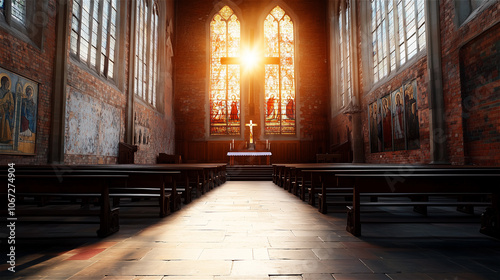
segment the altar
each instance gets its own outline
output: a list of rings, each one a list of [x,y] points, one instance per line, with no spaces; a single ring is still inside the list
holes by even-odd
[[[253,131],[253,127],[258,126],[251,119],[249,123],[245,125],[249,128],[249,132],[250,140],[248,145],[245,145],[245,150],[236,150],[234,140],[230,143],[230,151],[226,154],[229,158],[229,166],[240,165],[270,165],[270,158],[272,154],[270,151],[270,144],[267,139],[266,142],[265,150],[263,151],[256,150],[256,146],[254,142]]]
[[[270,151],[231,151],[226,154],[229,158],[229,166],[240,165],[270,165],[270,158],[272,154]]]

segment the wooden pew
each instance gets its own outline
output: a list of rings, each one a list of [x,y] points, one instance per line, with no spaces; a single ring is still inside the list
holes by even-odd
[[[328,201],[329,198],[342,196],[352,198],[351,191],[352,193],[353,178],[340,178],[335,175],[342,174],[385,174],[388,184],[395,184],[404,180],[406,175],[423,173],[428,174],[458,174],[462,173],[481,174],[495,174],[500,173],[500,168],[485,168],[458,166],[453,167],[433,166],[419,166],[411,169],[407,167],[403,168],[363,169],[353,169],[347,170],[343,169],[335,170],[307,170],[315,175],[313,177],[319,177],[321,182],[321,191],[318,195],[319,199],[319,203],[318,210],[323,213],[328,213],[328,206],[339,205],[350,205],[352,200],[346,201]],[[376,202],[379,196],[403,197],[409,197],[413,203],[405,202],[401,202],[398,204],[407,205],[413,204],[416,212],[427,215],[426,201],[428,205],[428,195],[421,193],[382,193],[370,192],[362,195],[370,196],[371,202],[362,205],[380,206],[382,204]],[[461,206],[459,210],[463,212],[473,212],[473,205],[482,206],[487,205],[483,202],[479,201],[469,201],[465,202],[457,202],[456,205]],[[466,194],[455,193],[454,196],[464,197]],[[451,203],[446,204],[451,205]]]
[[[371,169],[394,168],[400,167],[403,165],[379,164],[375,164],[359,163],[355,164],[351,163],[308,163],[304,164],[285,164],[281,166],[283,177],[281,184],[285,186],[285,182],[290,182],[292,192],[299,196],[304,202],[306,198],[306,193],[308,196],[308,203],[314,207],[316,204],[316,200],[317,192],[322,188],[318,177],[313,173],[309,172],[309,170],[330,170],[334,169],[339,170],[361,169],[366,168]]]
[[[176,182],[181,171],[173,170],[153,169],[146,166],[131,164],[117,164],[115,165],[46,165],[24,166],[21,165],[16,167],[16,173],[32,174],[30,175],[42,174],[51,172],[59,176],[82,173],[100,175],[122,175],[127,176],[126,184],[113,184],[110,188],[112,197],[142,197],[151,197],[152,194],[159,199],[159,217],[166,217],[170,212],[179,209],[179,196],[176,187]],[[128,193],[113,193],[113,189],[119,189],[121,188],[129,188]],[[150,192],[140,191],[144,188],[156,188],[156,192]]]
[[[15,175],[15,193],[13,194],[15,198],[28,195],[37,196],[51,195],[54,196],[67,196],[83,198],[99,198],[100,210],[96,212],[84,209],[80,209],[75,211],[55,211],[38,208],[34,211],[24,211],[18,207],[14,211],[14,216],[65,216],[69,215],[74,216],[98,216],[100,226],[96,233],[100,237],[104,237],[119,231],[119,208],[111,208],[109,200],[109,190],[111,185],[118,183],[124,185],[129,176],[122,174],[98,174],[83,171],[70,174],[65,174],[55,173],[53,170],[36,174],[30,174],[16,170]],[[6,180],[8,174],[1,174],[0,177]]]
[[[458,173],[420,172],[422,173],[405,174],[403,182],[388,183],[387,174],[336,174],[335,177],[353,180],[353,205],[349,209],[346,230],[356,236],[361,235],[360,207],[360,195],[364,193],[420,193],[424,194],[441,193],[468,193],[472,194],[483,193],[490,193],[492,198],[492,205],[482,219],[480,232],[500,239],[500,174],[496,173],[485,174],[471,173]]]

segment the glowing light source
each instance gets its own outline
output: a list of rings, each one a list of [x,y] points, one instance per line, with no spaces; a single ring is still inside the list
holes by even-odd
[[[251,50],[248,50],[244,52],[242,57],[242,61],[245,67],[249,70],[253,69],[253,68],[259,64],[259,57],[255,51]]]

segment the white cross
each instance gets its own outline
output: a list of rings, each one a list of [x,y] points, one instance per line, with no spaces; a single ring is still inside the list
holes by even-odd
[[[254,143],[253,142],[253,127],[256,126],[257,126],[257,124],[253,124],[252,120],[251,119],[249,124],[247,124],[245,125],[250,127],[250,144]]]

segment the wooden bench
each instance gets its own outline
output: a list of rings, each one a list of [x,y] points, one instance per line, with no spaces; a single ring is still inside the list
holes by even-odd
[[[130,197],[134,196],[139,198],[143,193],[145,197],[151,197],[151,193],[141,192],[140,189],[144,188],[157,187],[157,191],[156,196],[159,201],[159,216],[164,217],[168,215],[170,211],[174,211],[180,208],[179,198],[176,185],[180,171],[168,170],[154,170],[141,165],[129,164],[115,165],[46,165],[24,166],[17,166],[16,173],[33,174],[31,175],[53,173],[59,176],[66,175],[83,173],[97,175],[122,175],[127,176],[126,185],[112,183],[110,190],[114,187],[125,188],[131,188],[127,196]],[[111,195],[116,198],[120,197],[112,193]],[[137,188],[140,190],[134,191],[132,188]],[[120,196],[126,196],[124,193]]]
[[[350,163],[310,163],[308,164],[288,164],[283,166],[285,177],[284,182],[290,181],[292,192],[300,197],[305,202],[307,194],[308,203],[314,207],[316,204],[316,197],[318,192],[321,188],[320,179],[317,174],[309,172],[312,170],[341,170],[364,169],[398,168],[403,165],[373,164],[360,163],[356,164]]]
[[[60,211],[46,210],[42,207],[38,207],[32,211],[25,211],[16,207],[14,214],[21,216],[61,216],[98,216],[100,226],[96,233],[100,237],[104,237],[116,232],[119,230],[119,208],[111,208],[109,198],[109,189],[112,184],[125,184],[128,177],[127,175],[107,174],[96,174],[88,172],[81,172],[69,174],[60,174],[53,172],[42,172],[42,174],[27,174],[16,170],[15,175],[15,195],[25,195],[40,196],[44,195],[51,196],[67,196],[83,198],[99,198],[100,211],[92,211],[84,209],[80,209],[73,211]],[[0,177],[7,178],[7,174],[1,174]]]
[[[458,173],[420,172],[405,175],[403,181],[392,183],[388,180],[388,174],[335,174],[340,179],[345,179],[352,180],[353,184],[353,200],[352,205],[349,209],[346,230],[356,236],[361,235],[360,207],[360,198],[362,193],[418,193],[428,195],[434,194],[459,193],[475,194],[482,193],[487,193],[491,194],[491,205],[483,215],[480,232],[500,239],[500,173],[482,173],[472,172],[466,173],[462,172]]]
[[[338,174],[385,174],[388,184],[394,184],[404,180],[405,176],[409,174],[427,173],[450,174],[470,173],[475,174],[496,174],[500,173],[500,168],[489,168],[467,167],[462,166],[453,168],[440,166],[434,167],[430,166],[426,168],[422,166],[413,169],[405,168],[361,169],[341,170],[310,170],[315,176],[320,178],[321,184],[321,192],[318,194],[319,202],[318,210],[323,213],[328,213],[328,206],[339,205],[348,205],[350,202],[329,201],[327,198],[343,196],[347,198],[353,196],[348,193],[352,192],[353,178],[341,178],[334,176]],[[419,213],[426,215],[427,209],[424,202],[428,200],[428,195],[420,193],[409,193],[405,195],[397,193],[375,193],[363,194],[371,197],[371,203],[365,205],[377,205],[375,202],[377,198],[381,196],[402,197],[409,197],[414,203],[414,210]],[[462,203],[464,204],[458,209],[463,212],[473,212],[473,206],[483,206],[486,204],[481,201],[470,201]],[[460,200],[465,201],[465,194],[456,193],[454,196],[459,196]],[[407,203],[409,206],[411,203]]]

